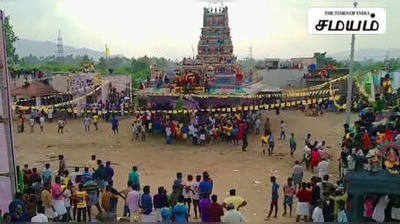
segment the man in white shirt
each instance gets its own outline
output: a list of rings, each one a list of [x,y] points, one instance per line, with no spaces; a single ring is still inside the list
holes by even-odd
[[[31,133],[35,132],[34,131],[34,129],[35,121],[33,117],[31,117],[29,121],[29,124],[31,129]]]
[[[222,222],[225,223],[246,223],[246,221],[241,213],[235,209],[235,206],[231,203],[227,205],[227,211],[223,217],[222,218]]]
[[[321,201],[317,207],[316,206],[312,214],[312,219],[314,223],[323,223],[324,221],[323,211],[322,209],[323,205]]]
[[[36,216],[35,216],[31,218],[31,222],[36,223],[48,222],[48,218],[45,214],[44,216],[44,207],[40,205],[38,205],[37,212],[36,211]]]
[[[329,174],[329,162],[324,158],[319,164],[318,166],[319,176],[321,178],[325,177],[324,176]]]
[[[44,131],[44,127],[45,119],[43,115],[42,114],[39,120],[40,122],[40,128],[42,134]]]

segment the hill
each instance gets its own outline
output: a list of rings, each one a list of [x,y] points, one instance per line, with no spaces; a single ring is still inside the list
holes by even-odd
[[[15,45],[16,49],[16,53],[21,57],[29,56],[30,54],[34,56],[40,57],[44,57],[54,55],[57,49],[57,46],[55,42],[47,41],[38,41],[23,39],[21,39],[16,41]],[[77,48],[69,46],[64,46],[64,55],[82,56],[87,55],[92,58],[96,60],[104,56],[104,52],[102,52],[86,48]]]
[[[382,61],[384,60],[386,56],[390,58],[396,58],[400,57],[400,49],[392,48],[394,49],[364,49],[356,50],[355,53],[355,59],[356,61],[360,61],[364,60],[371,59],[378,61]],[[340,52],[329,54],[328,52],[328,56],[341,60],[349,59],[350,51],[343,51],[345,52]]]

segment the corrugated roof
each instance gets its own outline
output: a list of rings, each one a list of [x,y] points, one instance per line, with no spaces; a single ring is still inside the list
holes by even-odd
[[[34,82],[29,83],[29,85],[20,87],[12,90],[11,93],[12,96],[22,97],[25,98],[40,97],[58,94],[59,92],[49,85],[36,81],[32,81]]]

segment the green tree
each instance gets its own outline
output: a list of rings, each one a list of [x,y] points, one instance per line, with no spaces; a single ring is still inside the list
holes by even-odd
[[[15,41],[19,39],[18,38],[14,32],[13,27],[10,22],[10,17],[8,16],[4,19],[3,29],[5,33],[6,43],[6,50],[8,59],[7,61],[9,66],[14,66],[18,61],[18,55],[16,54],[16,50],[14,46]]]
[[[333,58],[332,57],[328,57],[326,56],[327,52],[322,53],[318,52],[314,53],[314,55],[316,59],[317,65],[318,68],[322,68],[327,65],[335,65],[337,67],[343,67],[343,64],[339,62]]]

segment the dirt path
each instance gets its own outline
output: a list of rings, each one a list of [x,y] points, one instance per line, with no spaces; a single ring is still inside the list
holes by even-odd
[[[242,211],[248,221],[254,223],[260,223],[264,222],[266,206],[269,202],[271,186],[268,181],[271,174],[275,175],[282,188],[285,181],[290,173],[294,160],[301,160],[304,144],[304,137],[307,132],[311,132],[315,140],[326,140],[327,145],[331,146],[331,153],[336,159],[338,152],[338,141],[341,135],[344,114],[326,114],[321,117],[305,117],[300,111],[283,111],[279,117],[272,112],[265,112],[264,117],[269,116],[272,124],[272,130],[276,138],[275,156],[261,158],[260,136],[249,136],[249,152],[240,152],[240,146],[234,146],[223,143],[208,145],[201,147],[192,145],[188,143],[175,143],[166,146],[164,139],[158,136],[148,137],[145,143],[131,143],[130,138],[129,120],[121,120],[120,134],[116,136],[112,135],[110,124],[106,123],[100,123],[100,130],[85,133],[82,124],[77,120],[68,122],[63,135],[56,133],[56,127],[55,123],[45,125],[45,134],[40,134],[38,127],[33,134],[16,134],[17,160],[21,166],[25,163],[29,163],[31,167],[37,167],[42,168],[44,162],[50,162],[53,169],[57,169],[57,155],[63,153],[66,158],[68,167],[85,166],[91,155],[96,154],[98,158],[104,161],[112,160],[115,170],[115,185],[118,190],[126,186],[129,170],[134,165],[138,165],[141,176],[141,182],[146,185],[150,185],[152,194],[154,194],[159,186],[165,186],[170,191],[177,172],[183,172],[184,176],[188,174],[197,175],[207,169],[214,181],[214,191],[219,197],[219,201],[224,200],[230,188],[236,188],[238,194],[247,200],[248,204]],[[282,118],[288,125],[289,132],[294,132],[298,143],[298,148],[293,159],[289,155],[289,147],[287,142],[278,141],[279,123]],[[337,163],[335,158],[331,165],[332,180],[337,173]],[[294,221],[294,219],[280,217],[276,220],[271,219],[271,223],[278,221],[283,222]],[[123,202],[119,201],[119,214],[122,213]],[[282,206],[282,195],[278,205]],[[307,181],[311,173],[306,173]],[[279,215],[283,214],[281,209]]]

